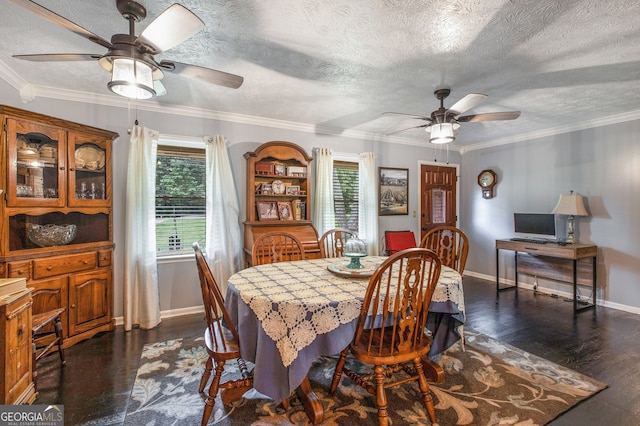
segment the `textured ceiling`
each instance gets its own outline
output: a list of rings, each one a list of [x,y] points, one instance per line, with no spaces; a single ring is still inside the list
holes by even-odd
[[[640,1],[513,0],[181,0],[207,24],[202,32],[157,57],[213,68],[244,76],[244,85],[235,90],[169,74],[162,80],[169,94],[151,101],[164,105],[181,105],[228,113],[306,124],[325,134],[374,134],[373,139],[422,122],[400,117],[381,116],[381,112],[392,111],[428,115],[439,106],[432,91],[445,85],[452,90],[444,105],[448,107],[470,92],[488,94],[488,98],[468,113],[520,110],[523,114],[516,121],[463,123],[454,145],[458,147],[512,140],[528,135],[640,117]],[[15,54],[46,53],[104,53],[106,49],[41,18],[7,0],[0,0],[0,66],[15,73],[26,83],[38,88],[72,89],[114,97],[105,86],[109,77],[96,62],[36,63],[11,58]],[[115,9],[115,0],[38,0],[40,4],[108,40],[113,33],[128,33],[128,24]],[[173,0],[141,0],[148,11],[147,19],[137,24],[137,34]],[[427,134],[422,130],[411,130],[387,139],[426,141]]]

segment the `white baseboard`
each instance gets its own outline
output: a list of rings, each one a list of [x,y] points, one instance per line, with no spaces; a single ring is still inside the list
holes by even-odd
[[[596,299],[596,305],[619,310],[635,314],[640,314],[640,308],[612,302],[606,300]],[[536,291],[540,293],[571,299],[573,298],[572,292],[567,292],[555,289],[551,289],[538,285]],[[463,275],[468,275],[468,276],[491,281],[495,284],[496,278],[495,276],[488,275],[465,270]],[[534,286],[531,284],[519,282],[517,287],[534,291]],[[506,285],[515,285],[514,280],[501,278],[500,283]]]
[[[176,317],[193,314],[204,313],[204,309],[203,305],[197,306],[161,311],[161,319]],[[124,317],[120,316],[115,318],[115,326],[122,326],[124,323]]]

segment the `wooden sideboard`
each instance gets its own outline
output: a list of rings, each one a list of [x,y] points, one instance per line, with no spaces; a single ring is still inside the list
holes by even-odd
[[[32,375],[32,353],[31,310],[32,304],[31,289],[25,289],[0,298],[0,363],[1,367],[0,388],[0,405],[19,404],[31,404],[35,399],[36,395]]]
[[[572,283],[573,289],[573,306],[574,312],[595,308],[596,304],[597,264],[597,246],[589,244],[573,244],[561,245],[550,242],[543,244],[503,239],[496,241],[496,289],[499,295],[502,290],[517,289],[518,285],[518,274],[522,273],[533,276],[559,281]],[[511,286],[500,286],[499,274],[500,250],[506,250],[515,252],[514,259],[515,284]],[[589,285],[592,289],[591,301],[586,302],[578,300],[578,285]]]

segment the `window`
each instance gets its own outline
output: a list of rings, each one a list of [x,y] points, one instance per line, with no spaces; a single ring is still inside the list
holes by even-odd
[[[205,192],[205,148],[193,148],[178,146],[158,145],[156,173],[156,236],[157,256],[163,256],[181,254],[192,254],[192,243],[197,241],[204,248],[206,227],[205,222],[206,207]]]
[[[334,206],[336,222],[336,227],[344,228],[356,231],[358,230],[358,208],[359,186],[359,164],[356,162],[342,161],[334,160],[333,165]]]

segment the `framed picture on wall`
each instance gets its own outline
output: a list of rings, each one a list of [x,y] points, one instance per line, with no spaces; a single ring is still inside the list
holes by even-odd
[[[379,204],[378,212],[380,216],[393,215],[408,215],[408,169],[379,167]]]

